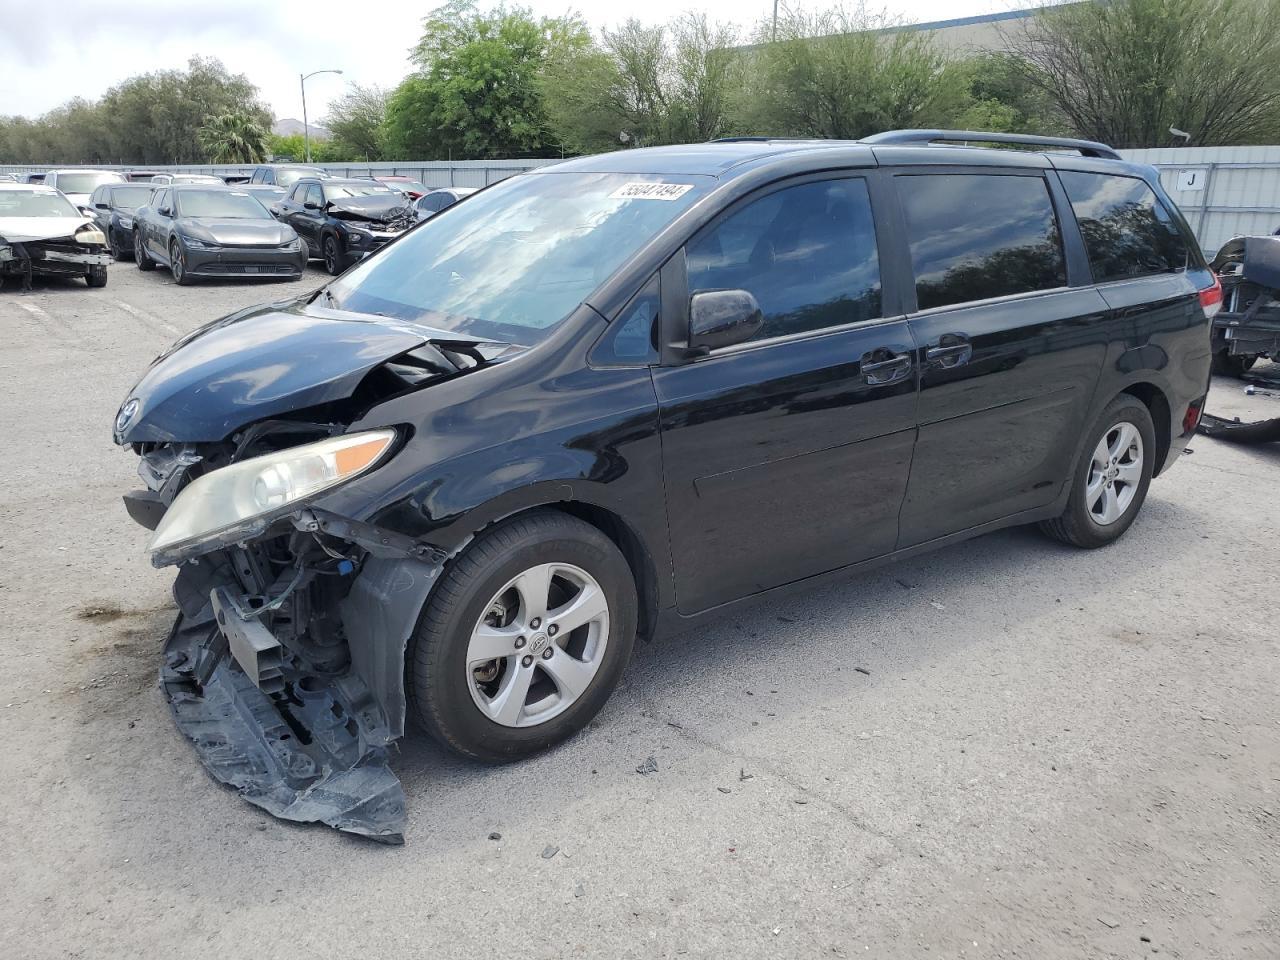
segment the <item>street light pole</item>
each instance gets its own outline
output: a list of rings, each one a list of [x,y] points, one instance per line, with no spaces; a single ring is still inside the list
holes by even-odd
[[[304,146],[305,162],[310,163],[311,159],[309,141],[309,128],[305,92],[305,81],[313,76],[326,73],[342,74],[342,69],[324,69],[300,76],[304,130]]]

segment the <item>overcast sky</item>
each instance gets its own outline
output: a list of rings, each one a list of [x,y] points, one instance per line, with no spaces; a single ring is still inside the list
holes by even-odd
[[[324,117],[329,101],[343,93],[347,81],[393,87],[411,69],[405,54],[419,36],[421,18],[437,3],[396,0],[365,5],[335,0],[204,0],[194,3],[129,0],[119,3],[60,0],[42,5],[31,0],[0,0],[0,114],[38,115],[76,96],[95,98],[126,77],[153,70],[182,67],[193,54],[219,58],[233,72],[246,74],[278,117],[301,117],[298,74],[324,68],[342,68],[344,76],[322,75],[307,81],[309,119],[316,123]],[[662,22],[690,9],[704,9],[714,18],[749,25],[772,13],[772,0],[706,0],[694,6],[686,0],[616,0],[570,3],[560,0],[522,0],[538,14],[557,15],[574,8],[582,13],[595,31],[633,16],[647,22]],[[886,0],[890,13],[913,23],[1001,11],[1022,5],[1006,0]]]

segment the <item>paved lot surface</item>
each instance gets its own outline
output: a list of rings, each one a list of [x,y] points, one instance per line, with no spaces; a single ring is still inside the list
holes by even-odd
[[[158,649],[170,619],[169,572],[152,570],[118,496],[135,482],[135,457],[111,445],[110,418],[147,361],[179,333],[240,306],[319,285],[318,271],[296,284],[212,284],[181,290],[165,275],[118,264],[103,291],[69,283],[0,291],[0,377],[6,435],[0,462],[0,672],[1,955],[12,957],[852,957],[1280,957],[1280,656],[1276,528],[1280,451],[1232,447],[1204,438],[1152,492],[1142,517],[1122,543],[1100,552],[1074,552],[1022,529],[990,536],[640,649],[624,686],[588,733],[534,761],[495,770],[453,760],[417,736],[405,742],[397,763],[411,805],[407,846],[393,849],[275,821],[210,781],[172,726],[155,684]],[[1219,381],[1210,408],[1255,418],[1280,412],[1280,399],[1243,397],[1239,382]],[[643,777],[634,768],[652,755],[659,771]]]

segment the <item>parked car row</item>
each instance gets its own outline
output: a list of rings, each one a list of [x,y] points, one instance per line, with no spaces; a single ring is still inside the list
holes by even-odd
[[[309,259],[319,259],[333,276],[474,191],[468,188],[431,189],[405,177],[335,178],[312,166],[266,165],[259,167],[247,183],[231,184],[209,175],[144,171],[51,170],[40,175],[44,183],[0,179],[34,198],[23,203],[44,209],[75,210],[76,230],[90,225],[104,248],[96,256],[135,261],[142,271],[164,265],[183,286],[205,276],[301,277]],[[43,269],[43,258],[12,258],[20,267],[0,267],[0,275],[21,271],[27,283],[33,273],[67,273],[67,268]],[[78,267],[95,286],[106,285],[105,259]]]

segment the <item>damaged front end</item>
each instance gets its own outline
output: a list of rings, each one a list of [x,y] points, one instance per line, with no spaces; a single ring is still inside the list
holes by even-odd
[[[105,247],[105,238],[99,243],[86,243],[85,234],[75,236],[67,236],[44,239],[9,240],[0,234],[0,283],[6,278],[19,277],[23,290],[30,289],[33,276],[85,277],[92,268],[105,268],[112,260]],[[90,235],[101,238],[101,233],[95,230]]]
[[[284,819],[323,823],[382,842],[402,843],[406,813],[402,787],[388,765],[390,745],[405,729],[404,656],[423,605],[448,556],[434,545],[325,508],[325,495],[375,473],[399,452],[407,431],[390,427],[353,433],[348,429],[370,406],[486,365],[506,351],[500,346],[435,340],[409,329],[308,314],[296,303],[292,309],[259,308],[253,328],[280,335],[260,339],[238,333],[241,315],[204,329],[155,362],[117,415],[115,438],[138,452],[144,488],[124,497],[130,516],[154,533],[150,547],[153,565],[179,567],[174,593],[180,611],[164,649],[161,686],[179,727],[212,775],[251,802]],[[281,390],[273,393],[241,349],[234,378],[218,376],[231,337],[254,342],[258,360]],[[320,349],[315,358],[288,356],[289,332],[307,326]],[[366,350],[345,352],[341,370],[327,345],[349,341],[356,333]]]

